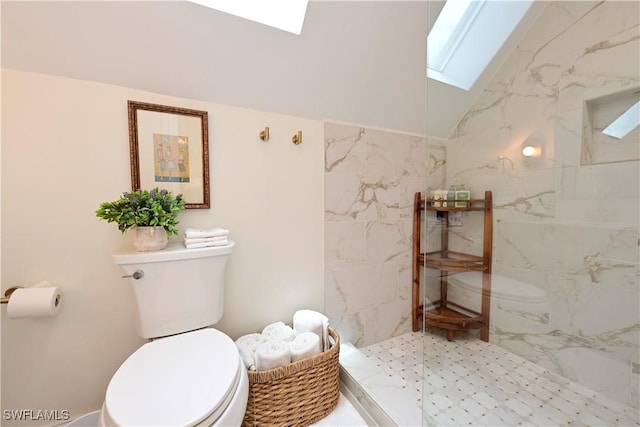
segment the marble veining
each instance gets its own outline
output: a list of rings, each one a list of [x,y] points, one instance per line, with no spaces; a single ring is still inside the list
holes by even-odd
[[[424,190],[428,172],[425,162],[431,162],[431,176],[444,176],[444,149],[436,144],[434,149],[429,148],[426,138],[412,135],[327,122],[325,128],[325,311],[340,333],[358,345],[374,342],[407,332],[410,327],[411,240],[413,201],[415,192]]]
[[[551,211],[552,204],[548,204],[546,200],[550,194],[552,197],[556,191],[544,191],[526,196],[518,197],[511,201],[500,204],[495,204],[494,209],[512,209],[529,215],[542,217],[547,217],[550,215],[545,213]],[[535,209],[538,206],[542,207],[540,212]]]
[[[640,142],[637,138],[626,146],[600,142],[590,134],[588,101],[640,89],[640,2],[583,2],[551,1],[446,142],[446,184],[464,183],[474,195],[492,189],[494,197],[494,273],[523,281],[546,292],[547,302],[537,304],[492,300],[491,342],[545,368],[635,409],[639,408],[640,375],[632,371],[640,359],[640,164],[637,158]],[[452,249],[477,249],[478,224],[463,218],[469,227],[455,233]],[[541,145],[542,156],[534,161],[523,159],[519,150],[526,141]],[[453,295],[463,301],[474,299],[468,291],[457,289]]]
[[[535,302],[492,299],[491,344],[541,367],[540,379],[578,384],[598,393],[598,402],[612,400],[637,410],[640,406],[640,210],[640,162],[637,157],[640,141],[623,149],[598,143],[589,135],[587,101],[640,88],[640,1],[553,1],[547,6],[446,141],[348,125],[325,122],[325,306],[332,323],[345,339],[358,347],[371,346],[408,332],[411,291],[411,223],[413,194],[464,184],[476,198],[491,189],[494,199],[494,273],[521,281],[543,292],[546,299]],[[563,403],[542,385],[528,399],[550,409],[540,419],[515,397],[497,411],[485,415],[485,424],[516,419],[532,425],[562,425],[567,421]],[[444,413],[451,396],[439,394],[425,416],[427,425],[468,421],[466,414],[474,415],[492,398],[482,395]],[[481,248],[480,221],[465,213],[463,227],[453,230],[450,249],[476,253]],[[581,424],[625,425],[617,419],[601,420],[597,403],[572,402],[573,409],[581,410]],[[435,217],[427,217],[422,249],[431,248],[442,227]],[[413,390],[408,381],[382,374],[374,378],[388,390]],[[524,142],[534,142],[542,147],[541,158],[526,161],[519,152]],[[424,274],[425,297],[434,298],[434,275]],[[459,287],[453,292],[456,299],[474,300],[473,292]],[[406,398],[390,399],[398,408],[415,409]],[[470,386],[458,381],[464,391]]]

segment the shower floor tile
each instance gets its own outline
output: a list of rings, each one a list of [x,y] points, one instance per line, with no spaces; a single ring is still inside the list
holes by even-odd
[[[461,426],[465,425],[506,426],[526,425],[545,426],[640,426],[640,415],[638,410],[624,405],[545,369],[496,345],[462,335],[450,343],[444,336],[433,334],[410,333],[359,349],[347,343],[341,348],[340,363],[343,370],[361,389],[360,394],[370,399],[398,426]]]

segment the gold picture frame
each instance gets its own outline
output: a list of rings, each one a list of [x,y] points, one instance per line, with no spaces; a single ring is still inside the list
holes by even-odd
[[[139,102],[128,100],[128,109],[132,190],[142,189],[163,188],[176,194],[183,194],[186,209],[210,209],[208,131],[208,113],[204,111]]]

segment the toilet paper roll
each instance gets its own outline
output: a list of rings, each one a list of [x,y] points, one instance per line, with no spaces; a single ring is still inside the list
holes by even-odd
[[[40,287],[22,288],[16,289],[11,295],[7,307],[7,318],[29,318],[55,316],[59,311],[61,306],[61,293],[58,287]]]

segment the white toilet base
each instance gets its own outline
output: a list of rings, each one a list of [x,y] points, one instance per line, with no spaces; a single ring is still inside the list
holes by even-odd
[[[248,377],[244,363],[242,362],[241,376],[236,393],[229,404],[226,409],[221,415],[212,425],[215,426],[241,426],[245,414],[248,398],[249,386]]]

